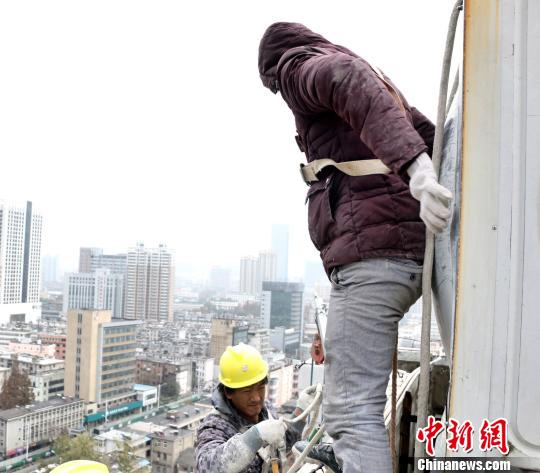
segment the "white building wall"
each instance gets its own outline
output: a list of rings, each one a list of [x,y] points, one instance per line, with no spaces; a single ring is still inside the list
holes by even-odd
[[[179,394],[182,395],[187,393],[187,392],[191,391],[190,380],[189,371],[184,370],[178,373],[177,372],[176,379],[177,383],[179,387]]]
[[[127,279],[125,301],[125,319],[144,319],[165,321],[172,320],[172,311],[174,280],[173,254],[165,245],[161,245],[156,249],[146,249],[143,244],[129,250],[127,260]]]
[[[2,229],[2,251],[0,251],[1,270],[3,275],[2,280],[2,296],[1,303],[22,303],[22,289],[24,252],[24,219],[25,211],[22,209],[12,208],[5,206],[3,214],[3,219],[1,223]]]
[[[29,235],[27,261],[25,266],[25,252],[27,208],[32,208],[31,203],[19,204],[11,204],[0,200],[0,304],[16,304],[27,303],[36,305],[35,309],[40,313],[39,296],[40,285],[42,217],[32,209],[31,220],[29,220]],[[25,268],[27,272],[27,281],[23,291]],[[32,314],[27,305],[27,309],[22,312]],[[26,299],[22,300],[24,292],[26,292]]]
[[[239,290],[241,293],[254,294],[258,293],[258,259],[252,256],[241,257],[240,266],[240,281]]]
[[[40,299],[41,260],[42,223],[42,216],[33,212],[30,236],[30,247],[28,275],[28,289],[26,302],[31,303],[37,303]]]
[[[112,310],[114,318],[121,318],[123,311],[123,276],[118,274],[110,274],[110,270],[102,269],[92,273],[70,273],[66,275],[65,282],[63,309],[65,314],[70,309],[83,309]]]
[[[268,394],[268,398],[270,403],[277,408],[293,398],[295,394],[294,389],[294,364],[290,364],[287,366],[282,366],[269,371],[268,379],[269,377]]]
[[[273,281],[277,280],[277,257],[275,253],[270,251],[259,252],[258,265],[258,291],[260,292],[262,289],[262,281]]]

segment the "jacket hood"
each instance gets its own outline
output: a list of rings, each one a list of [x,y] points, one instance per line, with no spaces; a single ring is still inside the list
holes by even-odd
[[[212,393],[212,403],[216,410],[220,411],[222,413],[232,417],[235,417],[239,416],[238,412],[234,408],[229,401],[225,396],[222,390],[218,384]]]
[[[300,23],[278,22],[269,26],[265,32],[260,42],[259,48],[258,65],[260,76],[264,86],[276,93],[278,89],[277,86],[277,66],[279,61],[285,52],[290,49],[303,46],[317,46],[332,45],[332,43],[319,34],[315,33]]]

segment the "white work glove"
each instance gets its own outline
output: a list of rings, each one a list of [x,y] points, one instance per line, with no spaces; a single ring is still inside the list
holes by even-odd
[[[313,401],[315,397],[316,385],[307,388],[303,390],[300,394],[296,404],[296,408],[300,409],[302,412],[306,410]]]
[[[258,433],[262,441],[268,444],[277,445],[283,442],[285,436],[286,430],[286,426],[282,419],[277,420],[269,419],[259,423],[254,426]]]
[[[451,192],[437,182],[437,178],[430,157],[424,152],[417,157],[410,165],[407,169],[410,179],[409,185],[412,196],[421,203],[420,216],[428,228],[432,233],[437,234],[443,231],[449,223],[451,213],[450,208],[453,196]]]

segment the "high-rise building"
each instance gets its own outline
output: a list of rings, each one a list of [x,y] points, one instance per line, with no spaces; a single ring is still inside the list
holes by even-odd
[[[270,329],[264,328],[257,328],[251,325],[248,332],[248,344],[252,346],[257,349],[263,358],[266,358],[271,352],[272,348],[270,344]]]
[[[261,318],[265,327],[272,329],[279,327],[286,329],[294,329],[294,337],[298,344],[298,347],[303,337],[303,297],[304,285],[301,283],[283,282],[263,282],[263,289],[261,301]],[[290,340],[292,336],[290,332],[283,333],[289,337],[289,341],[285,341],[284,344],[289,346],[289,352],[295,351],[291,347]]]
[[[82,247],[80,248],[79,265],[79,273],[89,273],[94,272],[100,269],[108,269],[113,274],[125,275],[127,270],[127,254],[111,254],[113,255],[103,254],[102,248],[90,248]]]
[[[277,408],[289,401],[297,395],[297,389],[298,375],[293,362],[289,359],[284,359],[282,360],[270,361],[269,366],[267,395],[269,403]]]
[[[258,258],[259,272],[259,279],[260,287],[259,291],[262,290],[262,281],[277,281],[277,257],[275,253],[271,251],[261,251]]]
[[[42,219],[42,216],[33,209],[32,201],[22,205],[9,204],[0,200],[0,322],[5,324],[11,322],[22,321],[27,322],[36,321],[40,316],[39,294],[40,290]]]
[[[59,265],[58,263],[59,259],[57,255],[45,255],[42,259],[42,268],[41,277],[42,287],[46,288],[51,283],[58,282],[59,278]]]
[[[306,287],[312,289],[317,285],[329,285],[329,281],[324,269],[323,264],[321,260],[312,260],[305,263],[304,272],[304,283]]]
[[[291,357],[299,358],[299,351],[301,343],[300,336],[300,332],[295,328],[286,328],[282,326],[279,326],[270,330],[270,344],[272,348],[284,353]]]
[[[240,283],[239,288],[240,292],[250,294],[256,294],[259,292],[258,283],[259,285],[258,274],[258,258],[251,256],[246,256],[241,258],[240,265]]]
[[[112,310],[113,319],[122,318],[123,312],[124,288],[124,276],[120,274],[113,274],[107,269],[99,269],[95,272],[89,273],[70,273],[65,276],[65,286],[63,304],[63,310],[65,314],[70,309],[83,309]]]
[[[92,258],[101,255],[104,251],[100,248],[80,247],[79,264],[79,273],[88,273],[92,272],[92,266],[91,262]]]
[[[171,378],[176,380],[179,390],[179,394],[183,395],[190,391],[192,386],[192,366],[191,359],[186,358],[181,361],[170,362],[160,359],[138,358],[136,362],[137,369],[136,374],[136,383],[144,385],[157,386],[164,383]]]
[[[240,292],[248,294],[260,294],[262,290],[262,281],[273,281],[277,280],[277,258],[275,253],[271,251],[261,251],[257,257],[251,256],[242,257],[240,263]]]
[[[134,248],[129,250],[127,258],[127,277],[124,316],[125,319],[131,319],[161,321],[173,321],[173,302],[174,276],[173,255],[164,244],[155,249],[145,248],[143,244],[139,244]]]
[[[228,346],[233,346],[239,343],[248,343],[248,326],[246,322],[230,318],[220,318],[216,317],[212,319],[210,345],[210,357],[211,357],[219,361],[221,356]]]
[[[289,225],[285,224],[272,224],[272,251],[277,255],[277,280],[282,281],[288,281],[288,258],[289,236]]]
[[[91,273],[101,269],[105,269],[109,270],[111,274],[113,274],[125,276],[127,273],[127,254],[114,254],[110,255],[99,253],[101,254],[92,255],[90,259],[90,267]]]
[[[95,402],[100,407],[107,403],[111,406],[124,400],[133,395],[133,386],[135,382],[136,364],[136,333],[141,321],[112,321],[111,310],[84,310],[74,309],[67,312],[67,340],[65,364],[65,382],[64,391],[67,396],[77,397],[87,402]]]
[[[111,275],[118,275],[123,277],[123,284],[121,290],[121,299],[116,296],[115,304],[110,303],[99,307],[95,306],[89,308],[108,309],[112,309],[114,318],[119,318],[123,317],[124,306],[127,287],[127,254],[104,254],[102,248],[80,248],[79,267],[79,274],[85,274],[94,273],[103,270],[108,270]],[[117,305],[118,304],[120,308],[113,309]],[[72,304],[72,308],[77,307]]]

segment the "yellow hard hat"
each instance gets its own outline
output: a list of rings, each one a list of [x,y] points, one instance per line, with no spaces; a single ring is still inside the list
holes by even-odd
[[[263,380],[268,375],[268,365],[263,359],[259,352],[254,347],[240,343],[234,347],[228,346],[220,359],[220,371],[219,380],[224,386],[234,389],[250,386]]]
[[[86,460],[74,460],[63,464],[53,469],[50,473],[110,473],[106,465],[94,461]]]

